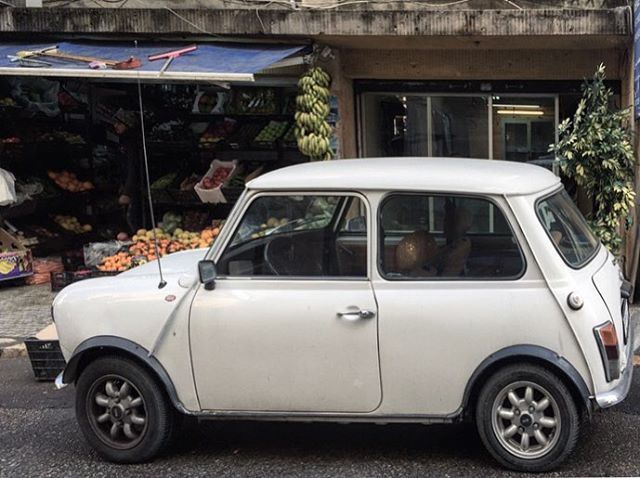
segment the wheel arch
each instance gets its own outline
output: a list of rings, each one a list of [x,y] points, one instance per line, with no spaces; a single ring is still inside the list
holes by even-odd
[[[541,346],[523,344],[504,348],[487,357],[475,370],[471,376],[465,388],[462,407],[466,418],[472,416],[481,389],[487,378],[502,367],[516,363],[528,363],[542,366],[555,373],[565,384],[569,389],[575,402],[579,406],[580,412],[591,418],[592,410],[591,395],[583,378],[568,360],[549,349]]]
[[[100,357],[111,355],[118,355],[129,358],[145,368],[156,379],[166,392],[173,406],[181,413],[189,414],[188,410],[183,406],[179,399],[174,385],[169,375],[160,362],[143,347],[130,340],[114,336],[97,336],[88,339],[83,342],[75,349],[64,370],[62,378],[63,383],[68,384],[76,381],[85,367],[92,361]]]

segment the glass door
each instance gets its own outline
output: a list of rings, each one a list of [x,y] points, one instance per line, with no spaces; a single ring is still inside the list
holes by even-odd
[[[381,93],[363,93],[361,97],[360,133],[361,151],[363,157],[411,156],[466,157],[489,158],[489,97],[485,95],[460,95],[454,96],[415,94],[409,95]]]
[[[554,162],[554,155],[549,152],[549,146],[556,141],[557,111],[556,98],[552,96],[506,96],[494,95],[492,99],[493,150],[494,158],[540,165],[552,169]]]

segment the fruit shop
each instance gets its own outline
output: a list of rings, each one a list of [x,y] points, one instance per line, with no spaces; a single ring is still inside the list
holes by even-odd
[[[169,253],[211,246],[246,182],[265,172],[304,161],[330,159],[336,155],[334,128],[337,115],[329,93],[330,77],[322,70],[308,66],[310,48],[302,45],[246,44],[161,45],[85,44],[73,42],[53,46],[0,44],[0,280],[25,278],[26,283],[52,282],[53,289],[83,278],[120,272]]]

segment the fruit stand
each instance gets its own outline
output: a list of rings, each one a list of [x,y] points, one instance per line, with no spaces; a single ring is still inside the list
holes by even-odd
[[[209,246],[215,239],[222,223],[242,191],[246,181],[269,170],[309,160],[298,150],[295,133],[295,119],[297,87],[295,81],[282,86],[225,88],[187,84],[147,84],[143,86],[145,123],[151,185],[151,197],[158,222],[158,248],[150,237],[151,226],[146,193],[140,167],[132,174],[116,126],[126,111],[135,113],[136,91],[133,84],[60,79],[0,78],[0,167],[15,174],[19,203],[0,207],[0,224],[30,248],[35,258],[61,256],[65,272],[54,272],[63,284],[97,273],[116,273],[166,254],[187,249]],[[83,260],[83,246],[94,243],[116,243],[119,249],[88,266]],[[129,203],[122,203],[123,186],[132,176],[139,194]]]

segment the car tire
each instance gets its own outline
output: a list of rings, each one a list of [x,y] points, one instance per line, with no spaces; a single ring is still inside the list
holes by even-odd
[[[540,366],[528,364],[506,366],[491,375],[480,391],[476,407],[476,425],[483,444],[495,459],[509,469],[525,472],[538,472],[551,470],[562,464],[574,449],[579,438],[581,421],[579,410],[568,388],[554,373]]]
[[[178,415],[170,403],[165,392],[150,373],[144,367],[129,359],[116,356],[99,357],[87,365],[76,382],[76,417],[83,435],[100,456],[109,461],[119,463],[138,463],[148,461],[158,455],[172,439],[177,422]]]

